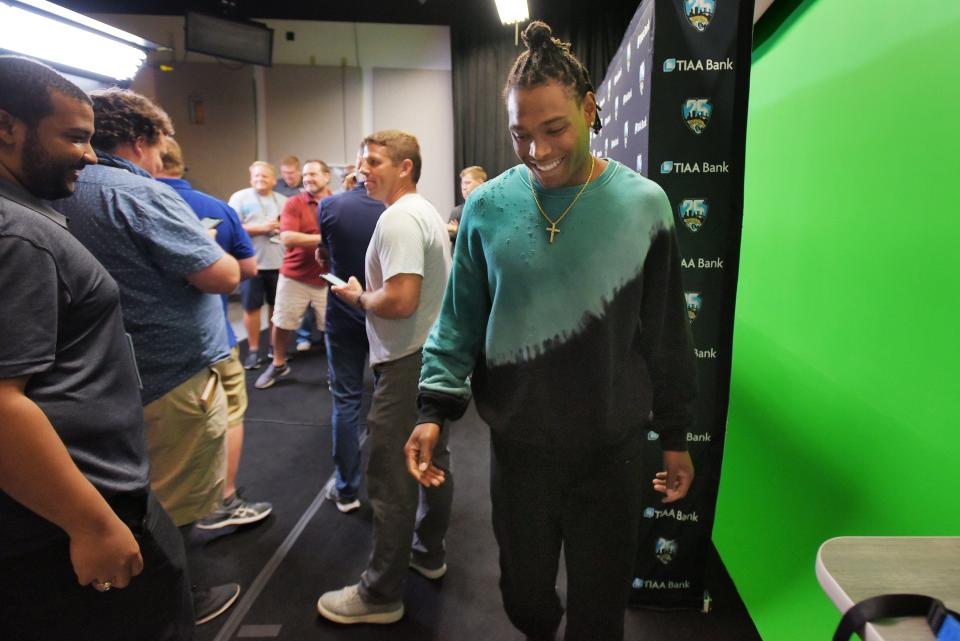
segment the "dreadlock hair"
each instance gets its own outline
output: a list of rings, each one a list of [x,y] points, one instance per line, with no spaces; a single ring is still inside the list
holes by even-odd
[[[505,98],[513,88],[528,88],[554,81],[568,88],[573,93],[578,105],[582,104],[584,96],[589,92],[595,92],[585,67],[571,52],[571,44],[552,37],[552,29],[543,21],[532,21],[522,33],[521,38],[526,48],[516,59],[508,76],[503,92]],[[598,134],[602,127],[598,108],[592,128]]]

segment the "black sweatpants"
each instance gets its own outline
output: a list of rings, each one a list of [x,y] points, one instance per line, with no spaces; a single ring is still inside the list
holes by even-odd
[[[501,589],[505,610],[511,622],[531,639],[552,641],[564,611],[555,588],[561,547],[563,547],[568,579],[566,641],[623,641],[624,616],[638,540],[642,485],[639,438],[614,447],[559,461],[534,447],[492,436],[491,488],[493,527],[500,550]]]

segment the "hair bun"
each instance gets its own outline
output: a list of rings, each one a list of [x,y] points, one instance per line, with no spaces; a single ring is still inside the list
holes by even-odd
[[[544,22],[538,20],[532,22],[526,27],[521,36],[524,43],[530,51],[542,48],[549,45],[552,40],[552,29]]]

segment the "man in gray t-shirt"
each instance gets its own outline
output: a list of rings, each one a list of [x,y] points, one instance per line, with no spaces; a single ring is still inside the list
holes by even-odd
[[[250,187],[236,192],[231,196],[228,203],[237,213],[254,246],[258,271],[257,275],[241,283],[241,294],[244,311],[243,321],[248,337],[248,354],[244,362],[245,369],[257,369],[263,364],[259,354],[261,323],[261,308],[265,302],[268,306],[268,329],[273,326],[269,321],[272,317],[280,268],[284,258],[284,248],[280,241],[279,220],[287,199],[284,194],[273,191],[277,181],[275,168],[269,162],[255,161],[250,167]]]
[[[374,511],[373,552],[358,584],[323,594],[317,606],[322,616],[340,623],[392,623],[403,616],[402,592],[408,566],[429,579],[439,579],[446,571],[444,539],[450,515],[452,487],[423,488],[407,473],[403,447],[417,412],[416,401],[423,344],[437,316],[450,268],[450,246],[444,222],[434,207],[415,191],[421,168],[420,148],[414,136],[398,131],[381,131],[365,138],[361,171],[365,176],[368,195],[388,206],[378,222],[366,254],[366,291],[353,275],[344,286],[330,289],[337,297],[365,312],[375,384],[374,396],[367,420],[371,444],[367,473],[369,498]],[[444,442],[438,448],[434,463],[444,468],[449,479],[449,453]]]

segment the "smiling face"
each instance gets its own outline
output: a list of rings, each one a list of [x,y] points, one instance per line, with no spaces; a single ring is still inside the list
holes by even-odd
[[[309,162],[304,165],[302,176],[304,190],[312,195],[316,195],[322,192],[327,187],[331,177],[329,172],[325,171],[320,163],[313,162]]]
[[[412,163],[408,158],[396,164],[390,157],[386,146],[370,143],[364,149],[360,170],[365,177],[365,184],[368,195],[372,198],[390,205],[407,192],[408,188],[413,186],[410,178],[412,171]]]
[[[596,112],[596,102],[592,92],[588,92],[579,106],[570,88],[553,81],[531,87],[514,87],[507,95],[508,122],[515,152],[522,163],[528,167],[538,182],[547,189],[580,184],[588,179],[590,166],[589,125],[593,123]]]
[[[277,180],[274,171],[268,167],[261,165],[254,165],[250,171],[250,184],[258,194],[264,196],[269,195],[275,185]]]
[[[18,121],[22,129],[22,148],[17,178],[23,187],[36,196],[46,199],[66,198],[74,192],[80,171],[87,165],[96,163],[96,156],[90,144],[94,129],[94,117],[91,105],[51,90],[52,113],[43,119],[31,130]]]

